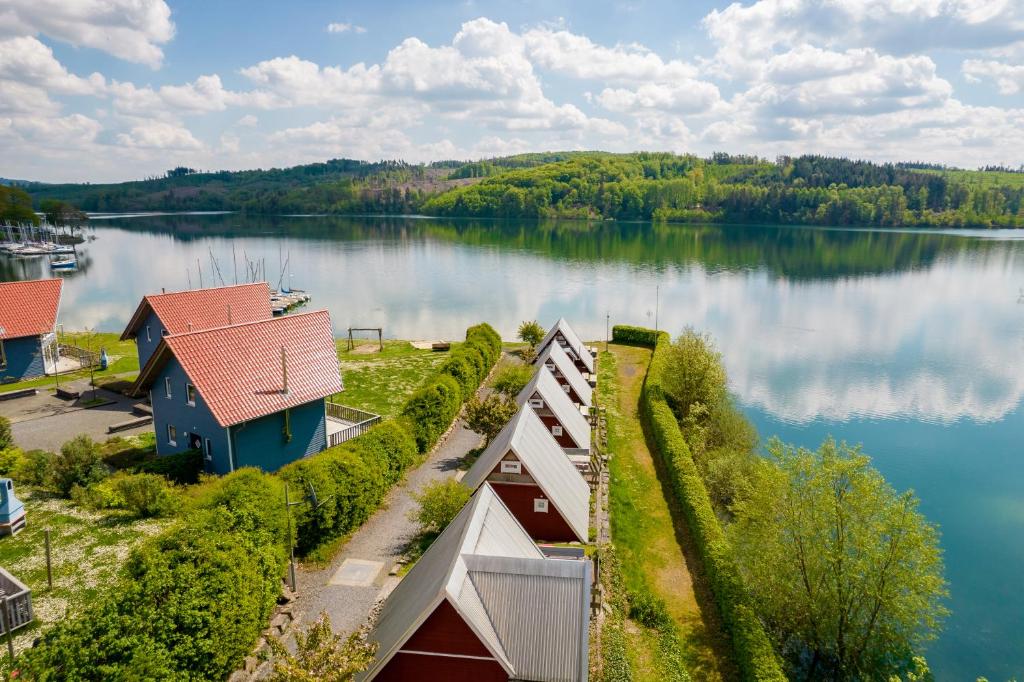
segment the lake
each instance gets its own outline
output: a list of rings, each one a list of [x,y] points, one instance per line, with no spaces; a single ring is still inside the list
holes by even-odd
[[[563,314],[586,338],[604,339],[606,321],[654,326],[676,333],[688,325],[712,333],[723,354],[733,390],[761,434],[815,448],[827,435],[862,445],[894,487],[915,489],[927,517],[941,526],[953,615],[927,655],[938,680],[972,680],[983,674],[995,682],[1024,676],[1024,341],[1024,232],[855,230],[743,226],[662,226],[610,223],[511,224],[389,218],[256,218],[233,215],[172,215],[93,219],[79,272],[67,275],[60,320],[69,329],[121,330],[144,293],[245,279],[256,261],[276,287],[285,260],[289,265],[283,279],[313,295],[313,307],[329,308],[338,335],[350,327],[382,327],[387,338],[457,339],[468,325],[485,319],[511,339],[520,320],[536,318],[546,326]],[[49,276],[41,261],[0,259],[0,280]]]

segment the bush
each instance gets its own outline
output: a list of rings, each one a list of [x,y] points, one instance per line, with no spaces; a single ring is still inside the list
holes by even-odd
[[[54,454],[43,450],[36,449],[25,452],[23,457],[14,464],[12,476],[17,482],[32,486],[43,486],[47,484],[50,478],[52,460],[55,456]]]
[[[446,359],[438,369],[439,373],[452,377],[457,383],[461,392],[461,398],[465,399],[472,395],[479,384],[480,378],[477,369],[467,354],[456,350],[451,353],[450,357]]]
[[[11,477],[16,468],[24,460],[25,456],[23,452],[19,448],[13,447],[9,447],[4,449],[0,449],[0,476]]]
[[[760,621],[751,607],[723,530],[713,509],[706,489],[681,431],[675,414],[666,400],[663,383],[666,365],[669,361],[669,336],[661,332],[650,364],[641,395],[641,413],[653,445],[652,450],[662,461],[668,473],[671,485],[685,516],[726,628],[731,637],[736,660],[744,680],[786,680],[781,665]]]
[[[199,476],[203,469],[203,458],[200,450],[189,450],[184,452],[167,455],[160,455],[142,462],[135,466],[136,471],[142,473],[157,474],[179,484],[185,485],[194,484],[199,481]]]
[[[0,450],[5,450],[14,446],[14,442],[12,433],[10,420],[6,417],[0,416]]]
[[[384,483],[388,488],[400,479],[405,469],[415,461],[418,454],[416,442],[411,433],[411,425],[404,419],[391,419],[373,428],[359,438],[349,441],[348,445],[355,447],[365,460],[375,460],[382,473]]]
[[[440,533],[450,524],[470,499],[471,491],[460,483],[452,479],[447,479],[443,481],[434,481],[426,484],[413,496],[419,505],[414,517],[419,524],[422,533]]]
[[[631,619],[649,628],[660,630],[672,626],[673,622],[664,600],[656,596],[648,588],[644,587],[628,593],[629,609],[629,615]]]
[[[116,477],[113,487],[120,495],[124,501],[123,508],[140,517],[154,517],[169,516],[176,512],[177,500],[164,477],[154,474],[140,473]]]
[[[448,428],[459,412],[462,400],[461,390],[455,379],[447,375],[439,375],[429,382],[410,397],[402,411],[402,415],[411,421],[415,440],[420,453],[426,453]]]
[[[482,400],[475,394],[466,402],[464,416],[467,425],[471,430],[484,436],[487,444],[497,436],[509,421],[515,416],[519,409],[515,401],[500,394],[495,393]]]
[[[267,622],[279,594],[285,562],[284,523],[281,507],[273,502],[281,499],[281,483],[271,476],[254,469],[243,469],[198,487],[184,520],[132,551],[125,570],[125,579],[77,618],[64,620],[45,635],[39,645],[23,653],[17,664],[25,678],[39,680],[90,679],[133,680],[225,679],[251,650]]]
[[[625,325],[615,325],[612,329],[612,341],[618,344],[640,346],[652,348],[656,345],[659,332],[649,329],[640,327]]]
[[[493,385],[494,390],[507,397],[513,399],[517,396],[530,381],[537,369],[529,365],[521,365],[517,364],[508,366],[499,371],[494,378]]]
[[[49,466],[49,485],[57,492],[66,497],[76,485],[84,487],[101,480],[109,474],[103,462],[99,446],[89,436],[81,435],[64,444],[59,454],[53,456]]]
[[[521,340],[529,345],[529,347],[534,348],[544,339],[546,333],[543,327],[536,321],[525,321],[520,324],[517,333],[517,337]]]

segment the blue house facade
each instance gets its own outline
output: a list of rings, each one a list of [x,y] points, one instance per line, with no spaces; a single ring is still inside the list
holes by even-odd
[[[45,372],[43,349],[44,336],[27,336],[18,338],[0,340],[0,382],[4,383],[20,381],[43,376]]]
[[[155,312],[150,312],[145,318],[144,322],[137,334],[136,339],[137,350],[140,368],[145,366],[157,348],[161,340],[168,332],[158,316]]]
[[[53,345],[56,341],[55,331],[63,283],[61,279],[45,279],[0,283],[0,383],[9,383],[44,376],[47,370],[47,356],[50,351],[57,351]]]

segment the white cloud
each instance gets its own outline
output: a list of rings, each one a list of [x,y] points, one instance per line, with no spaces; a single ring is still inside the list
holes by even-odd
[[[42,34],[73,45],[97,49],[126,60],[159,67],[164,54],[159,46],[169,41],[174,35],[175,30],[169,6],[162,0],[5,0],[0,7],[0,35],[31,36]]]
[[[253,127],[257,126],[259,119],[254,115],[250,114],[246,114],[237,121],[236,125],[243,127]]]
[[[164,121],[152,120],[136,125],[127,133],[117,135],[118,143],[126,147],[135,148],[165,150],[199,150],[204,147],[199,141],[195,139],[189,130],[180,125]]]
[[[664,61],[660,56],[641,45],[617,45],[610,48],[596,44],[587,37],[564,30],[540,28],[528,31],[523,35],[530,60],[544,68],[580,79],[598,79],[608,81],[632,81],[636,79],[659,81],[696,78],[698,71],[695,66],[678,60]]]
[[[328,33],[340,33],[353,32],[359,34],[367,33],[367,28],[360,26],[345,22],[336,22],[328,24],[327,29]]]
[[[986,79],[994,80],[1001,94],[1008,95],[1016,94],[1024,90],[1024,65],[1013,65],[991,60],[981,60],[973,59],[964,61],[962,68],[962,72],[969,81],[976,82]]]

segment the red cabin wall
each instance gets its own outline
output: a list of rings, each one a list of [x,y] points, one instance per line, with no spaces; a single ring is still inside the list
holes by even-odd
[[[395,682],[413,680],[445,682],[506,682],[509,676],[449,602],[445,600],[440,603],[436,609],[376,676],[375,680],[383,682]],[[428,652],[436,654],[451,654],[480,658],[466,658],[418,654],[413,652]]]
[[[567,430],[563,427],[562,436],[552,436],[561,448],[579,448],[580,446],[572,439]],[[546,426],[549,433],[551,433],[551,427],[556,425],[561,427],[561,423],[553,416],[543,415],[539,415],[542,422]]]
[[[570,542],[579,540],[569,525],[550,501],[546,513],[533,511],[533,502],[535,498],[546,497],[538,485],[506,484],[490,481],[491,486],[534,541]]]

